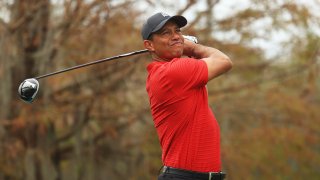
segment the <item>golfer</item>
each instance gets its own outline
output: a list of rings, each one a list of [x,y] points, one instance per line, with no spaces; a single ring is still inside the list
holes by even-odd
[[[148,76],[146,82],[146,89],[148,93],[151,111],[153,117],[154,125],[157,131],[162,150],[162,160],[163,164],[162,173],[159,175],[158,180],[193,179],[197,180],[204,179],[224,179],[225,174],[221,172],[220,143],[220,133],[219,126],[208,104],[208,97],[206,84],[220,75],[226,72],[232,68],[232,63],[226,55],[217,49],[192,42],[183,38],[180,28],[184,27],[187,23],[186,17],[180,16],[170,16],[164,13],[157,13],[147,19],[142,28],[141,32],[144,45],[150,52],[153,61],[147,66]]]

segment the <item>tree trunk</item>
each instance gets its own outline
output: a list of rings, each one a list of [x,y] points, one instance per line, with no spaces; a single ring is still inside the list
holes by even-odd
[[[3,31],[2,32],[0,31],[0,59],[0,75],[1,79],[0,94],[1,98],[0,99],[0,119],[9,119],[10,106],[9,105],[12,99],[12,93],[11,89],[12,85],[12,73],[11,69],[12,63],[14,57],[10,56],[10,50],[8,47],[8,33]]]

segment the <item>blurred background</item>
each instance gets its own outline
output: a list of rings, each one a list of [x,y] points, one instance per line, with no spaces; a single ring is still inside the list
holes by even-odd
[[[197,36],[200,43],[217,48],[229,55],[235,65],[231,71],[208,84],[210,104],[220,124],[221,134],[223,169],[230,180],[246,179],[320,179],[320,79],[319,75],[320,67],[320,2],[316,0],[271,0],[267,1],[251,0],[162,0],[16,0],[0,0],[0,157],[0,180],[118,180],[122,179],[141,180],[156,179],[161,165],[161,151],[150,113],[148,96],[145,90],[146,66],[151,60],[148,54],[134,56],[73,71],[40,80],[40,88],[36,100],[31,104],[24,103],[19,99],[17,91],[20,83],[25,79],[95,60],[137,50],[143,49],[140,31],[144,19],[159,11],[165,12],[171,15],[180,14],[185,16],[190,23],[183,30],[184,34]]]

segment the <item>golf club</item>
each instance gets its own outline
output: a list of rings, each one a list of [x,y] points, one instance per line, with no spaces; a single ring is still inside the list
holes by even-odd
[[[27,79],[22,82],[19,87],[18,90],[19,95],[22,100],[29,103],[32,103],[36,96],[39,89],[39,83],[37,80],[50,76],[51,76],[65,72],[84,67],[112,60],[130,56],[145,53],[149,51],[145,48],[144,50],[140,50],[127,53],[107,58],[102,59],[87,63],[75,66],[69,68],[54,72],[43,75],[36,77]],[[186,39],[195,43],[199,43],[196,37],[187,35],[183,35],[184,39]]]
[[[140,50],[115,56],[98,60],[91,62],[75,66],[69,68],[54,72],[46,74],[36,77],[27,79],[22,82],[19,87],[18,90],[19,95],[22,100],[29,103],[32,103],[36,96],[39,89],[39,84],[38,80],[43,78],[51,76],[65,72],[84,67],[100,63],[117,59],[130,56],[145,53],[149,51],[146,49],[143,50]]]

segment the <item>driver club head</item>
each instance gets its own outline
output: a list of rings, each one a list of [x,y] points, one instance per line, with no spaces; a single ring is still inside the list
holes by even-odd
[[[20,98],[24,101],[28,103],[31,103],[34,99],[35,98],[37,93],[39,89],[39,84],[37,80],[33,78],[29,79],[27,79],[22,82],[19,87],[18,91]]]

